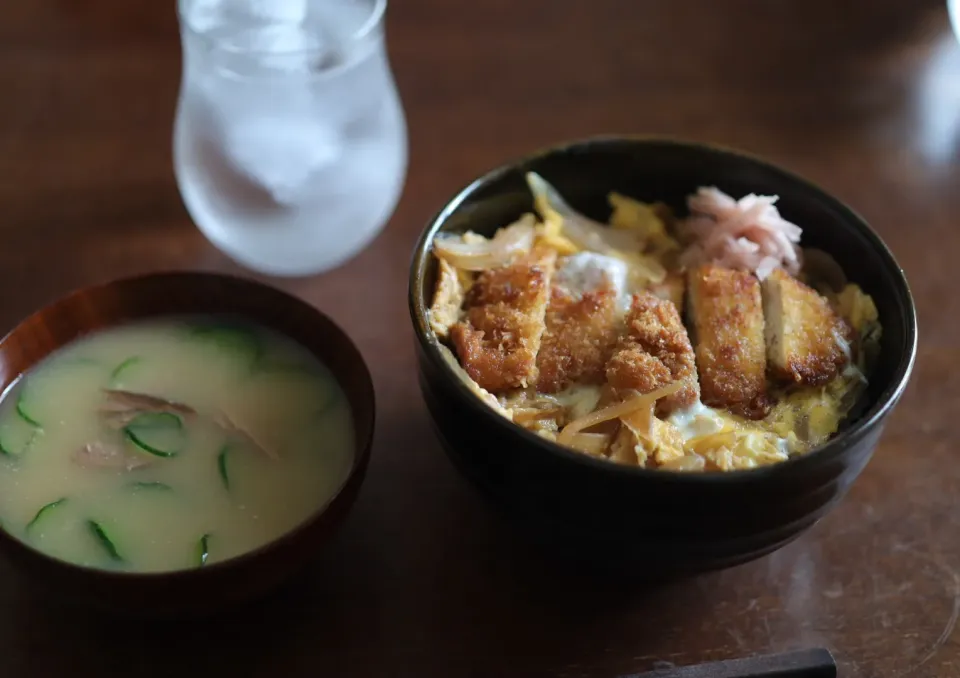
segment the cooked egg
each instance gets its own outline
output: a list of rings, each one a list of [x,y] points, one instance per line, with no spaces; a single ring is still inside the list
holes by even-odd
[[[762,464],[786,459],[790,452],[790,442],[784,438],[758,424],[706,406],[697,401],[694,405],[671,414],[666,421],[678,430],[683,439],[685,450],[702,456],[720,469],[743,468],[752,468]]]
[[[698,400],[691,406],[674,412],[665,420],[679,430],[685,441],[698,437],[708,435],[722,431],[726,425],[720,412],[704,405]]]

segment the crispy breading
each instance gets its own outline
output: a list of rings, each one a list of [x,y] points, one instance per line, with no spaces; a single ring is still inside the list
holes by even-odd
[[[647,291],[636,294],[626,320],[626,334],[620,340],[617,348],[607,366],[606,372],[609,383],[618,391],[631,390],[646,393],[678,380],[683,384],[678,392],[660,400],[657,405],[657,415],[665,416],[677,409],[693,404],[699,396],[699,390],[694,352],[677,308],[672,302],[659,298]]]
[[[593,292],[587,292],[578,299],[562,288],[554,285],[545,318],[546,326],[537,360],[539,374],[538,391],[545,393],[557,393],[573,383],[599,384],[604,381],[606,363],[616,342],[618,325],[617,296],[615,291],[609,286]]]
[[[456,268],[443,259],[438,259],[438,274],[434,297],[428,315],[431,327],[439,339],[446,339],[450,328],[459,321],[465,292]]]
[[[767,354],[772,373],[778,378],[795,384],[809,386],[822,385],[832,380],[849,361],[850,353],[851,328],[834,310],[827,299],[781,269],[775,269],[762,283],[763,304],[766,320],[766,334]]]
[[[606,372],[609,383],[618,391],[636,391],[640,393],[647,393],[667,385],[673,381],[670,371],[663,362],[646,352],[636,342],[623,338],[606,366]]]
[[[764,318],[759,281],[752,273],[709,265],[690,270],[688,281],[688,311],[694,329],[697,362],[703,403],[709,406],[722,408],[751,419],[763,419],[772,404],[766,386],[766,354],[764,336]]]
[[[661,283],[653,284],[647,289],[659,298],[668,300],[673,302],[678,310],[682,311],[686,282],[683,274],[675,271],[670,271]]]
[[[451,328],[450,335],[465,370],[481,387],[493,392],[525,387],[537,381],[536,359],[545,325],[545,315],[552,277],[556,263],[556,251],[538,249],[520,261],[507,266],[481,272],[465,297],[465,319]]]
[[[460,364],[451,350],[445,345],[440,344],[439,350],[442,356],[466,384],[468,388],[484,402],[500,414],[508,419],[513,420],[513,410],[505,407],[498,400],[495,396],[478,385],[466,372]]]

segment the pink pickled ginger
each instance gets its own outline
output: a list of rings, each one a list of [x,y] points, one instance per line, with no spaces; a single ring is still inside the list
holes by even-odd
[[[775,206],[778,196],[747,195],[737,200],[714,187],[702,187],[687,199],[690,215],[680,226],[683,236],[690,244],[680,257],[680,265],[687,267],[709,264],[753,272],[762,280],[780,266],[793,275],[799,273],[802,264],[799,243],[802,231],[800,227],[783,219]]]

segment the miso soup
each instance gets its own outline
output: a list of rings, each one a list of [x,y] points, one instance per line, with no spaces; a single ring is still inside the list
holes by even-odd
[[[226,560],[262,546],[297,527],[339,492],[353,464],[354,440],[350,405],[331,373],[300,345],[274,332],[224,319],[179,318],[119,327],[86,337],[58,351],[19,379],[0,399],[0,519],[4,531],[50,556],[85,566],[143,572],[188,569]]]

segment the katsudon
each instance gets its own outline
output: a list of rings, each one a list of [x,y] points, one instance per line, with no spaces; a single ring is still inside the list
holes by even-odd
[[[662,203],[648,203],[610,192],[607,224],[576,211],[541,175],[526,174],[535,208],[488,238],[473,232],[437,235],[431,247],[439,268],[428,320],[446,358],[470,389],[501,416],[543,437],[584,454],[621,464],[676,471],[733,471],[777,463],[812,451],[833,436],[853,411],[867,384],[882,336],[875,302],[857,284],[821,274],[822,251],[805,266],[801,227],[782,218],[775,197],[750,194],[737,199],[713,187],[693,187],[681,214]]]

